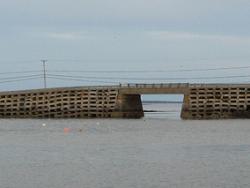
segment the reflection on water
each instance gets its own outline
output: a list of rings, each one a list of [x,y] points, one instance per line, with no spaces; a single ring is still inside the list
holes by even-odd
[[[182,106],[182,103],[167,102],[163,103],[157,102],[158,103],[150,102],[144,102],[143,105],[144,112],[145,116],[145,118],[158,118],[175,119],[180,119],[181,110]]]

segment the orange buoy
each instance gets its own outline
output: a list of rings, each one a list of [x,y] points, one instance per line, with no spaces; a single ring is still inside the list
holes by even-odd
[[[70,128],[64,128],[64,133],[69,133],[70,132]]]

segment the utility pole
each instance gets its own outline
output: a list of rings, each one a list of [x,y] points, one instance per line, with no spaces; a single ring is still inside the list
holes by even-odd
[[[46,62],[49,60],[41,60],[41,61],[43,64],[43,70],[44,84],[44,88],[47,88],[46,73]]]

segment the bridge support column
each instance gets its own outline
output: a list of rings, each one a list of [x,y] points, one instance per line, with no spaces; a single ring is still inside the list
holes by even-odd
[[[181,114],[181,118],[184,119],[190,119],[191,118],[189,110],[189,97],[190,99],[189,94],[185,94],[184,97],[182,107]]]
[[[118,94],[117,102],[115,110],[112,114],[112,117],[119,118],[140,118],[144,116],[143,108],[141,99],[141,95],[137,94],[120,94],[119,96]]]

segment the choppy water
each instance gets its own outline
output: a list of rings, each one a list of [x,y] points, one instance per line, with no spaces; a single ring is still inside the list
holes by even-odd
[[[0,120],[0,188],[43,188],[47,187],[60,188],[115,188],[119,187],[124,188],[130,187],[137,188],[154,188],[158,187],[189,188],[217,187],[221,188],[250,187],[250,120],[187,121],[172,118],[155,118],[151,116],[140,120],[103,120],[98,119],[92,120]]]

